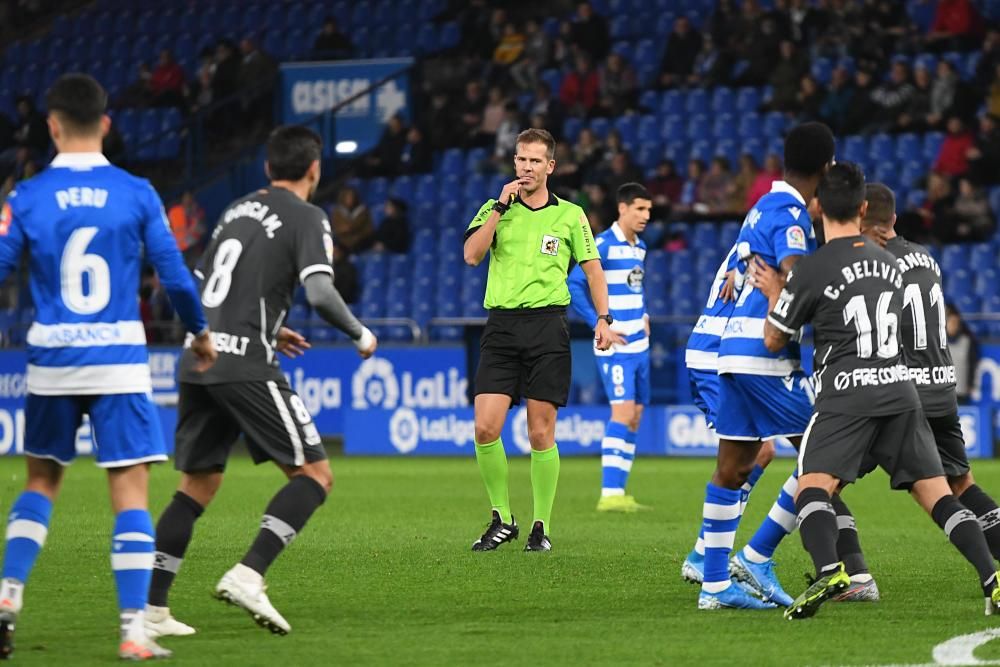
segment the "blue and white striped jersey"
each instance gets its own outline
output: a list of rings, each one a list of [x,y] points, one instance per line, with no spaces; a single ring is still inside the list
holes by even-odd
[[[17,268],[24,250],[29,256],[30,286],[36,310],[35,320],[27,333],[27,386],[30,394],[48,395],[148,393],[152,390],[145,334],[139,312],[138,291],[143,255],[155,266],[175,308],[191,332],[199,332],[207,326],[195,286],[171,234],[160,198],[148,182],[111,165],[100,153],[62,153],[55,158],[48,169],[12,191],[0,214],[0,281]]]
[[[737,246],[733,245],[721,264],[713,280],[705,307],[688,340],[685,355],[686,368],[714,371],[718,370],[718,354],[722,334],[735,306],[735,301],[724,302],[720,297],[720,292],[726,280],[727,273],[731,270],[738,270]],[[742,289],[743,273],[737,272],[735,290]]]
[[[795,255],[806,255],[815,250],[816,243],[811,220],[801,194],[785,181],[775,181],[770,192],[762,197],[746,216],[737,241],[741,270],[745,271],[747,258],[756,255],[776,270],[785,258]],[[769,311],[767,297],[750,285],[744,285],[724,329],[718,355],[718,373],[742,373],[755,375],[786,376],[800,369],[800,349],[797,336],[777,354],[769,352],[763,342],[764,323]]]
[[[597,356],[609,356],[622,353],[629,354],[646,352],[649,347],[649,339],[645,332],[646,313],[643,294],[644,266],[646,244],[639,238],[634,246],[628,242],[623,232],[616,222],[607,230],[596,237],[595,241],[608,285],[610,313],[614,320],[611,329],[625,337],[627,345],[614,345],[607,351],[594,350]],[[568,285],[571,296],[571,307],[592,327],[596,326],[598,314],[592,303],[585,275],[581,267],[577,266],[569,274]]]

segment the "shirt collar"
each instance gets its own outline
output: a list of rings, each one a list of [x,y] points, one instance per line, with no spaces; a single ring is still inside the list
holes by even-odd
[[[611,230],[618,242],[627,242],[627,240],[622,229],[619,227],[617,220],[611,225]]]
[[[537,211],[542,209],[548,206],[558,206],[558,200],[556,196],[549,190],[549,195],[548,200],[545,205],[539,208],[535,209],[529,206],[517,195],[515,201],[523,206],[529,210],[533,211]]]
[[[106,157],[101,153],[61,153],[57,154],[50,164],[53,167],[60,167],[78,169],[86,169],[101,166],[107,166],[110,164]]]
[[[777,180],[772,183],[770,193],[783,193],[791,195],[794,197],[805,207],[806,203],[799,191],[783,180]]]

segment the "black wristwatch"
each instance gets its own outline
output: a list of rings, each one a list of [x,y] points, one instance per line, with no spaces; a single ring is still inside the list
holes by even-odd
[[[502,215],[506,213],[509,209],[509,205],[506,205],[497,200],[492,206],[492,210],[496,211]]]
[[[614,323],[614,319],[611,314],[607,314],[603,315],[599,315],[597,319],[606,321],[609,326]]]

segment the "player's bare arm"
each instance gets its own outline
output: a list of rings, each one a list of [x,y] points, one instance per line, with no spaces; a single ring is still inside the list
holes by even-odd
[[[587,278],[592,300],[599,315],[604,315],[609,312],[607,283],[599,260],[589,260],[581,263],[581,267]],[[607,321],[599,318],[595,330],[595,341],[599,350],[608,350],[612,344],[619,344],[624,345],[626,342],[624,338],[611,330]]]
[[[477,266],[482,261],[492,244],[498,223],[502,214],[498,209],[508,207],[514,198],[518,195],[520,188],[528,183],[527,178],[519,178],[505,185],[502,189],[496,205],[484,223],[474,232],[469,236],[464,245],[464,261],[471,266]]]

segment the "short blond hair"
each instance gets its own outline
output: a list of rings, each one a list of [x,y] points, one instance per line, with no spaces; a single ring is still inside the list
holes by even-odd
[[[517,137],[515,145],[535,143],[541,143],[545,145],[548,159],[550,160],[554,159],[556,144],[554,137],[547,130],[538,128],[531,128],[521,132]]]

